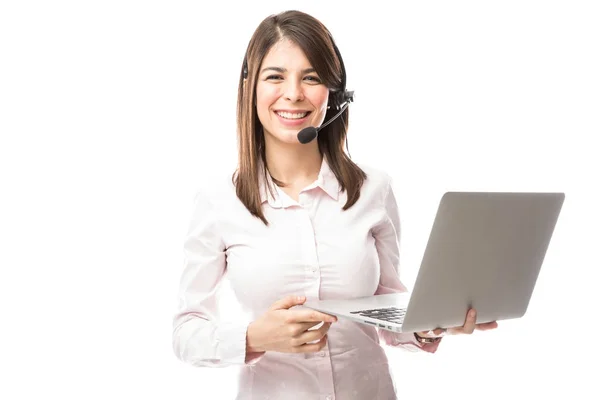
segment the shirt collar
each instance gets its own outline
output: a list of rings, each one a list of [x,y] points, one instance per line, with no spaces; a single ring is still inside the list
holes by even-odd
[[[263,172],[264,165],[261,161],[259,165],[259,189],[262,203],[268,202],[271,207],[278,208],[287,207],[296,203],[287,196],[282,196],[281,189],[273,181],[268,173],[266,179]],[[339,197],[340,187],[338,180],[326,161],[326,157],[323,156],[321,167],[316,181],[307,187],[307,189],[318,187],[333,199],[337,201]],[[273,193],[268,189],[271,188]]]
[[[339,183],[335,175],[328,164],[325,157],[323,157],[321,168],[317,179],[316,184],[324,191],[333,199],[337,201],[339,197],[340,187]]]

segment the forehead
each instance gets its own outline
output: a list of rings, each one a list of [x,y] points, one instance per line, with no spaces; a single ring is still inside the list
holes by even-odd
[[[302,49],[294,42],[288,39],[284,38],[283,39],[274,44],[269,50],[263,60],[262,66],[284,66],[287,68],[304,68],[311,67],[310,63]]]

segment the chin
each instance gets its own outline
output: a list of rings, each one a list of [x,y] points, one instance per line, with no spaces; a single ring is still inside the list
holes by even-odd
[[[280,129],[270,134],[275,140],[282,143],[294,145],[298,144],[299,145],[303,145],[299,141],[297,136],[299,131],[305,127],[299,127],[301,128],[289,129]]]
[[[281,132],[277,136],[279,140],[285,143],[290,144],[301,144],[298,139],[297,134],[298,136],[298,132],[302,129],[297,129],[290,131],[286,130]]]

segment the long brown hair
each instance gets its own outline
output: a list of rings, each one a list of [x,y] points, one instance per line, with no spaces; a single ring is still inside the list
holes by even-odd
[[[317,19],[305,13],[292,10],[269,16],[258,26],[249,43],[240,75],[238,91],[237,116],[238,146],[238,168],[233,177],[237,196],[251,213],[269,225],[263,213],[259,185],[259,174],[264,174],[266,183],[268,174],[265,152],[265,140],[261,124],[255,107],[256,95],[256,83],[260,67],[264,58],[273,45],[284,38],[289,39],[301,48],[321,80],[330,90],[329,105],[334,104],[339,98],[339,92],[345,90],[345,72],[343,62],[331,35],[327,28]],[[319,150],[326,159],[342,190],[347,192],[347,202],[342,209],[347,210],[359,200],[360,190],[367,175],[350,158],[344,149],[348,127],[349,115],[348,108],[338,118],[319,132],[318,140]],[[326,121],[337,113],[336,107],[330,107],[325,116]]]

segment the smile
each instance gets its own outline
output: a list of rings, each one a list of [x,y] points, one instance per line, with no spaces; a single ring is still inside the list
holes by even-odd
[[[295,129],[301,126],[306,124],[311,113],[311,111],[295,110],[278,110],[273,112],[277,117],[280,124],[286,127]]]
[[[283,111],[276,111],[276,114],[281,117],[285,119],[293,120],[302,119],[306,117],[309,113],[310,112],[293,112],[295,113]]]

